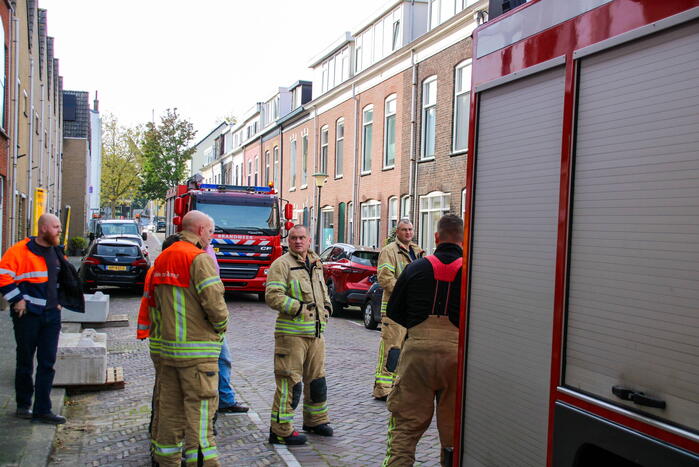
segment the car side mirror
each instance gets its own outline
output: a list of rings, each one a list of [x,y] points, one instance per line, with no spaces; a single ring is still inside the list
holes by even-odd
[[[147,234],[146,232],[142,232],[142,236],[141,234],[143,240],[146,241],[147,239]]]
[[[378,280],[377,279],[376,275],[371,275],[370,277],[369,275],[368,281],[373,284],[374,283]]]

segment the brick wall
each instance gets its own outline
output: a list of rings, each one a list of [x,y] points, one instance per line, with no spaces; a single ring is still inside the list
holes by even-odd
[[[62,195],[63,205],[71,205],[71,216],[69,237],[80,236],[84,236],[87,228],[87,191],[86,187],[87,183],[87,173],[89,149],[87,139],[67,138],[64,141],[63,172],[63,184]]]

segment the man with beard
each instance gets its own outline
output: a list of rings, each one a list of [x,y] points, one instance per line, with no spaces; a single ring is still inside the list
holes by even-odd
[[[30,419],[34,422],[53,424],[65,424],[65,418],[51,412],[50,393],[54,376],[54,367],[61,324],[61,308],[65,306],[73,311],[84,312],[84,301],[76,271],[67,261],[58,245],[62,230],[60,220],[52,214],[42,214],[38,220],[38,236],[24,239],[7,250],[0,261],[0,292],[10,304],[17,350],[15,384],[17,408],[16,417]],[[36,378],[33,382],[33,364],[35,353],[37,360]],[[34,400],[32,411],[32,396]]]

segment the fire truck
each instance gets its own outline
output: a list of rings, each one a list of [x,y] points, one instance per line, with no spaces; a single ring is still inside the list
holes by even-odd
[[[473,34],[472,76],[462,305],[454,466],[699,466],[699,0],[532,0],[477,28]]]
[[[238,186],[200,183],[201,178],[196,176],[189,179],[186,184],[178,185],[169,189],[166,198],[166,236],[180,231],[182,217],[191,210],[197,210],[205,213],[213,218],[215,225],[211,244],[214,249],[220,269],[220,275],[226,290],[257,293],[260,301],[264,301],[264,293],[268,269],[272,262],[283,254],[282,233],[292,228],[293,205],[289,203],[282,204],[273,187]],[[281,226],[281,211],[287,221]]]

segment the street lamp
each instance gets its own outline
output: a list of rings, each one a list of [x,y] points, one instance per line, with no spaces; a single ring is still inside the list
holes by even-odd
[[[318,254],[320,254],[321,245],[320,236],[320,216],[321,210],[320,206],[321,198],[321,190],[327,178],[327,174],[320,172],[312,174],[313,179],[314,178],[318,193],[317,198],[317,206],[316,229],[316,249]]]

